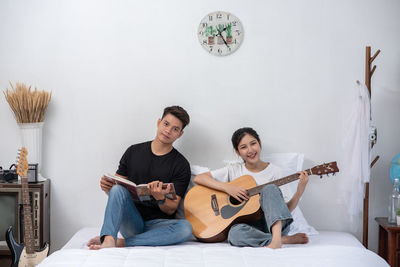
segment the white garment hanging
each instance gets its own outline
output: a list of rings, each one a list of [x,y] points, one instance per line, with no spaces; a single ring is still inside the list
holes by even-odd
[[[363,200],[365,192],[365,183],[370,181],[370,153],[369,130],[371,117],[370,108],[370,97],[367,86],[357,81],[355,88],[352,92],[354,95],[354,99],[352,102],[352,108],[347,121],[345,131],[345,136],[343,144],[344,148],[344,160],[341,167],[340,184],[341,191],[339,195],[344,204],[346,203],[348,212],[353,230],[356,231],[360,225],[359,223],[354,223],[356,218],[363,211]]]

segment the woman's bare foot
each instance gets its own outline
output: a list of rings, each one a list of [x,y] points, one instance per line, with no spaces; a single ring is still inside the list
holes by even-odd
[[[272,225],[271,230],[272,235],[272,239],[269,245],[265,247],[273,249],[277,249],[282,247],[282,239],[281,235],[282,221],[277,221]]]
[[[267,246],[265,247],[273,249],[277,249],[282,247],[282,244],[281,239],[277,240],[272,239],[270,244]]]
[[[100,236],[96,236],[88,241],[87,246],[91,249],[92,249],[91,246],[93,246],[93,249],[100,249],[102,244],[101,245]],[[124,247],[124,239],[118,238],[116,247]],[[99,246],[99,248],[95,248],[95,246]]]
[[[290,236],[283,236],[282,239],[282,244],[305,244],[309,242],[309,238],[308,238],[307,234],[303,233],[297,233],[297,234]]]

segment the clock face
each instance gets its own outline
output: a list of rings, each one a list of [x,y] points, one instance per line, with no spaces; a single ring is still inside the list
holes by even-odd
[[[238,49],[243,40],[243,28],[241,23],[239,19],[235,16],[230,13],[221,11],[217,11],[209,14],[204,17],[200,23],[198,30],[198,35],[199,41],[203,48],[210,53],[214,55],[222,56],[231,54]]]

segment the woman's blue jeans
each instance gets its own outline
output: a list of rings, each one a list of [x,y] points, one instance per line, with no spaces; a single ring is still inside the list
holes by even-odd
[[[242,247],[246,246],[255,247],[268,246],[272,239],[271,227],[276,221],[281,220],[282,222],[282,236],[287,234],[289,231],[289,226],[293,220],[290,212],[284,200],[280,189],[275,185],[266,185],[263,189],[260,195],[260,205],[264,214],[264,218],[247,224],[237,224],[231,227],[228,236],[228,240],[231,245]]]
[[[192,235],[192,226],[187,220],[163,219],[157,219],[145,221],[143,220],[132,199],[128,190],[124,187],[120,185],[114,185],[109,192],[108,200],[105,213],[104,222],[100,233],[101,241],[103,241],[105,235],[112,236],[116,242],[117,240],[117,235],[119,231],[125,239],[125,246],[160,246],[177,244],[188,240]]]

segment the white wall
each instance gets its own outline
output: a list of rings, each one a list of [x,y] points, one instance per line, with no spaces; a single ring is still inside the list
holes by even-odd
[[[379,48],[383,51],[375,61],[378,66],[372,81],[372,98],[373,118],[379,132],[379,140],[373,151],[382,157],[372,171],[370,221],[370,249],[377,251],[377,227],[374,217],[387,215],[387,200],[391,187],[388,177],[389,161],[400,151],[398,118],[400,110],[400,17],[400,2],[395,0],[322,1],[318,0],[292,1],[185,1],[181,0],[129,1],[21,1],[9,0],[0,2],[0,89],[9,88],[8,81],[22,81],[53,92],[53,97],[46,116],[44,132],[43,175],[52,179],[51,228],[52,250],[59,249],[80,227],[101,225],[106,199],[99,187],[99,178],[105,172],[114,171],[123,152],[130,144],[153,139],[156,123],[164,106],[175,104],[183,105],[191,115],[192,122],[175,146],[193,163],[213,168],[221,166],[221,160],[235,157],[229,141],[232,133],[238,127],[251,126],[259,131],[266,152],[303,152],[306,156],[306,167],[343,158],[341,146],[346,115],[350,109],[351,92],[357,79],[364,81],[365,45],[371,45],[374,51]],[[196,32],[200,20],[208,13],[217,10],[230,11],[241,19],[245,32],[244,42],[237,52],[227,57],[217,57],[207,54],[198,43]],[[312,178],[301,203],[303,211],[311,224],[319,229],[351,231],[344,207],[337,204],[338,185],[335,178],[320,179]],[[18,127],[4,97],[0,97],[0,164],[9,167],[21,142]],[[354,234],[361,240],[361,229]]]

